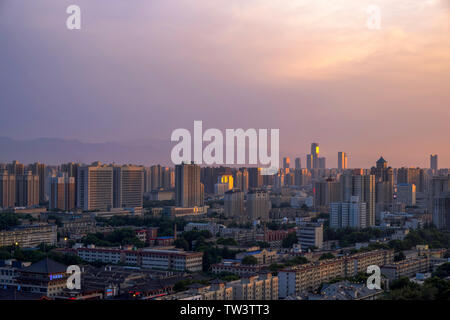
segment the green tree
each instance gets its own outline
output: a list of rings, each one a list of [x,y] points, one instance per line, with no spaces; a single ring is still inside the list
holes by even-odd
[[[294,232],[290,232],[287,237],[283,239],[282,243],[282,247],[285,248],[291,248],[294,244],[298,243],[298,239],[296,233]]]
[[[320,256],[319,260],[321,260],[332,259],[336,257],[331,253],[327,252],[329,253],[325,253]]]
[[[241,262],[244,265],[254,265],[258,264],[258,259],[253,256],[247,256],[243,258]]]

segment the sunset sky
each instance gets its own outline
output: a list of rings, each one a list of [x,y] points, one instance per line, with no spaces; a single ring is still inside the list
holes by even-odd
[[[329,167],[336,166],[337,151],[349,153],[349,167],[371,167],[381,154],[394,166],[429,166],[429,153],[438,153],[440,167],[450,167],[450,0],[145,0],[0,0],[0,135],[17,139],[56,137],[91,142],[124,141],[155,139],[170,142],[170,135],[175,128],[193,129],[193,120],[202,120],[205,128],[280,128],[281,156],[302,157],[302,163],[312,141],[318,142]],[[66,27],[66,7],[71,4],[80,5],[82,12],[82,30],[69,31]],[[381,30],[371,30],[366,27],[368,16],[366,9],[373,3],[381,8]]]

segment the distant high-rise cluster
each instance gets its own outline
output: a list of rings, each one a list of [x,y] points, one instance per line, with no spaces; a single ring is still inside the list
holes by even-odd
[[[40,190],[44,188],[44,184],[40,184],[40,179],[43,169],[45,172],[45,166],[37,163],[26,167],[25,165],[16,161],[13,162],[0,167],[0,189],[1,193],[0,200],[0,207],[12,207],[16,206],[21,207],[27,207],[38,206],[40,202],[40,196],[44,197],[44,190]]]
[[[282,167],[273,175],[262,175],[260,167],[202,167],[194,163],[183,163],[173,168],[157,164],[150,166],[103,164],[99,162],[84,164],[71,162],[55,166],[47,165],[37,162],[27,165],[15,161],[0,165],[0,208],[26,207],[30,208],[46,206],[53,211],[109,211],[120,207],[124,211],[143,207],[145,198],[152,201],[174,201],[164,203],[164,208],[151,211],[167,214],[213,213],[218,217],[244,222],[267,221],[282,214],[295,214],[284,208],[307,210],[329,214],[330,228],[342,228],[346,227],[363,228],[392,223],[393,215],[413,212],[422,214],[421,221],[431,222],[440,228],[449,228],[450,218],[448,213],[449,169],[439,169],[436,154],[430,155],[430,169],[411,167],[392,168],[381,155],[371,169],[354,168],[349,170],[347,152],[337,152],[337,168],[326,168],[326,158],[320,157],[319,144],[314,142],[306,159],[306,168],[302,168],[300,157],[293,157],[295,165],[291,168],[291,157],[284,157]]]

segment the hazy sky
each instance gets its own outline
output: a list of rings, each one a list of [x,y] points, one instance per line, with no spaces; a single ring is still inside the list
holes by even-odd
[[[158,139],[170,141],[171,132],[177,128],[193,129],[193,120],[203,120],[204,128],[280,128],[282,155],[305,157],[312,141],[318,142],[329,166],[335,166],[337,151],[348,151],[350,167],[370,167],[382,154],[392,166],[427,165],[430,153],[438,153],[441,167],[450,167],[450,0],[124,0],[0,0],[0,135],[18,139],[41,137],[59,137],[91,142]],[[82,12],[82,30],[66,30],[66,7],[71,4],[80,5]],[[366,9],[372,3],[381,8],[381,30],[371,30],[366,27],[368,16]]]

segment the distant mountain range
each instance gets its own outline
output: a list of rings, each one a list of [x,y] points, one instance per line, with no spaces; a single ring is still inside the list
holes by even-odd
[[[15,160],[24,163],[40,162],[48,164],[58,164],[68,162],[90,163],[94,161],[100,161],[106,163],[113,163],[124,164],[129,163],[146,165],[157,164],[169,164],[172,145],[170,141],[153,140],[145,141],[116,142],[94,143],[87,143],[76,140],[68,140],[56,138],[40,138],[28,140],[17,140],[6,137],[0,137],[0,162],[9,162]]]

